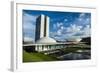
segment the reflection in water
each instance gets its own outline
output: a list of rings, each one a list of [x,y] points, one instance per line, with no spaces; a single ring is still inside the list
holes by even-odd
[[[86,59],[90,59],[91,57],[90,50],[76,50],[78,51],[71,53],[73,52],[59,56],[56,58],[63,60],[77,60]]]

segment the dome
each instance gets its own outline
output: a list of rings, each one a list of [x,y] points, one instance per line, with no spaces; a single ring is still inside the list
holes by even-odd
[[[68,41],[77,42],[79,42],[83,39],[79,38],[75,38],[77,39],[73,38],[72,39],[68,39]]]
[[[42,44],[49,43],[55,43],[57,42],[53,39],[49,37],[45,37],[41,38],[35,42],[38,44]]]

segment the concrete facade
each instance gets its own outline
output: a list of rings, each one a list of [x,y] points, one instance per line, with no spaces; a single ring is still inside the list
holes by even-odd
[[[36,27],[35,40],[36,45],[37,44],[39,44],[35,46],[36,51],[41,52],[39,51],[43,51],[50,50],[50,45],[48,45],[48,44],[52,43],[56,43],[56,41],[52,38],[49,37],[49,30],[50,18],[49,17],[42,14],[42,15],[39,16],[36,21]],[[38,45],[40,44],[42,44],[42,45]],[[43,45],[44,44],[45,44],[47,45]]]
[[[49,21],[50,21],[48,16],[42,15],[41,15],[37,18],[36,23],[36,27],[35,38],[35,42],[41,38],[44,37],[49,37]]]

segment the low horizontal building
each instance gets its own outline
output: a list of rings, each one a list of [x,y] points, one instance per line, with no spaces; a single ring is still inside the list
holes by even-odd
[[[32,47],[33,51],[35,51],[40,52],[53,50],[65,48],[68,47],[66,46],[72,44],[70,43],[46,43],[42,44],[26,44],[22,46],[29,49],[30,48],[31,49]]]

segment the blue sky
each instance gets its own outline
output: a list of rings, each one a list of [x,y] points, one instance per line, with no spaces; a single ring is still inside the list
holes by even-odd
[[[56,40],[65,41],[67,39],[73,38],[77,38],[90,37],[91,33],[90,31],[91,29],[91,13],[77,12],[64,12],[48,11],[44,11],[28,10],[23,10],[23,33],[24,41],[31,40],[34,42],[35,37],[35,33],[36,19],[39,15],[43,14],[50,17],[50,26],[49,31],[50,29],[49,36],[55,39]]]

